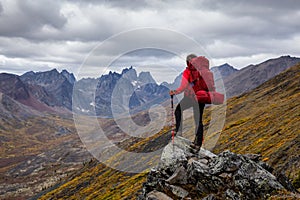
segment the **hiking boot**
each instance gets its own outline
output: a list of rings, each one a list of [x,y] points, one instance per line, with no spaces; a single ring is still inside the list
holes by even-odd
[[[194,149],[195,149],[199,148],[200,150],[201,146],[196,144],[194,142],[190,144],[190,147]]]
[[[176,132],[174,129],[174,136],[182,136],[182,132],[180,131]]]
[[[194,152],[199,152],[201,148],[201,146],[195,145],[194,150],[196,151]]]
[[[194,153],[197,154],[200,150],[201,148],[202,147],[193,143],[189,146],[193,149],[191,149],[193,154]]]
[[[193,141],[190,145],[191,148],[195,149],[196,145],[197,146]]]
[[[191,148],[195,149],[197,145],[197,137],[195,137],[194,140],[190,145]]]

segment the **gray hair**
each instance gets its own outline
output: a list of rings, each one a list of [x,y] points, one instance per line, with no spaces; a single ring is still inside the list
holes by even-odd
[[[197,57],[195,54],[189,54],[186,58],[187,65],[189,63],[190,61],[190,60]]]

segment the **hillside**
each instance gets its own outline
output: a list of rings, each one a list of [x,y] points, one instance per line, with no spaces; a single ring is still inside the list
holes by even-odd
[[[242,93],[250,91],[263,83],[268,80],[272,78],[290,67],[300,63],[300,58],[293,57],[289,56],[280,56],[282,57],[270,59],[259,64],[255,65],[250,65],[240,70],[236,71],[232,73],[228,76],[223,78],[224,83],[226,90],[227,97],[231,97],[242,94]]]
[[[300,126],[299,122],[300,118],[300,63],[284,72],[257,88],[250,92],[240,96],[232,98],[228,103],[227,112],[226,124],[214,152],[220,152],[226,149],[239,153],[261,153],[266,161],[277,169],[286,172],[284,173],[294,180],[300,173],[300,157],[298,152],[300,151]]]
[[[285,173],[288,177],[294,181],[295,186],[299,187],[296,182],[299,181],[299,151],[299,115],[300,111],[299,102],[300,88],[299,90],[300,65],[297,65],[284,72],[248,93],[228,100],[227,105],[227,114],[226,123],[214,152],[218,153],[226,149],[230,150],[237,153],[255,153],[262,154],[264,160],[276,169]],[[58,198],[63,199],[67,197],[93,199],[134,199],[136,194],[141,188],[143,183],[146,179],[147,172],[139,174],[130,174],[112,169],[94,161],[88,165],[77,173],[67,179],[62,183],[49,190],[41,199]],[[136,149],[146,151],[150,143],[158,145],[165,143],[169,139],[164,137],[165,133],[162,132],[157,134],[150,139],[132,141],[128,141],[127,149],[133,144],[132,150]],[[215,107],[207,109],[205,120],[205,127],[207,128],[210,121],[209,110]],[[191,126],[194,121],[190,118],[183,123],[187,126]],[[184,136],[188,138],[193,138],[192,131],[188,131]],[[205,136],[205,143],[209,142],[211,136]],[[126,144],[124,144],[123,149],[126,149]],[[113,159],[117,160],[119,155]]]
[[[42,190],[56,183],[62,178],[82,167],[82,163],[91,158],[90,154],[85,149],[76,133],[73,121],[70,115],[64,115],[44,113],[40,112],[22,104],[8,96],[4,94],[0,93],[0,157],[0,199],[26,199],[34,195]]]
[[[43,111],[52,111],[52,109],[46,105],[36,99],[32,94],[28,86],[23,82],[22,81],[19,76],[11,74],[4,73],[0,73],[0,92],[8,96],[14,100],[19,102],[20,103],[28,106],[36,110]]]

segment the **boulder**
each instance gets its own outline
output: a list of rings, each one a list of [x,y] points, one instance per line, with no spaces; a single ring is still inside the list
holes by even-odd
[[[272,168],[261,160],[261,155],[253,154],[242,155],[227,151],[221,153],[216,155],[204,149],[195,154],[190,147],[190,141],[181,137],[175,137],[174,142],[167,145],[163,151],[160,162],[157,167],[152,169],[148,175],[147,180],[143,186],[143,195],[144,199],[149,199],[153,193],[157,194],[159,192],[165,194],[168,198],[175,199],[237,199],[265,199],[276,193],[279,190],[285,190],[293,192],[294,189],[286,177],[282,174],[278,176],[272,174]]]
[[[156,190],[152,191],[148,194],[147,195],[146,200],[174,200],[165,194],[161,192],[155,191]]]

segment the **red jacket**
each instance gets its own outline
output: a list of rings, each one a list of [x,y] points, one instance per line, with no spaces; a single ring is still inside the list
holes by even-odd
[[[176,90],[176,94],[181,94],[183,91],[185,96],[189,96],[190,97],[195,98],[195,92],[200,91],[198,90],[211,91],[215,91],[215,87],[214,82],[213,73],[209,70],[208,65],[208,61],[206,58],[202,57],[197,57],[199,58],[192,59],[191,64],[184,70],[181,82],[181,84]],[[197,66],[197,70],[193,65],[197,65],[196,61],[197,62],[204,63],[206,64],[201,64]]]

